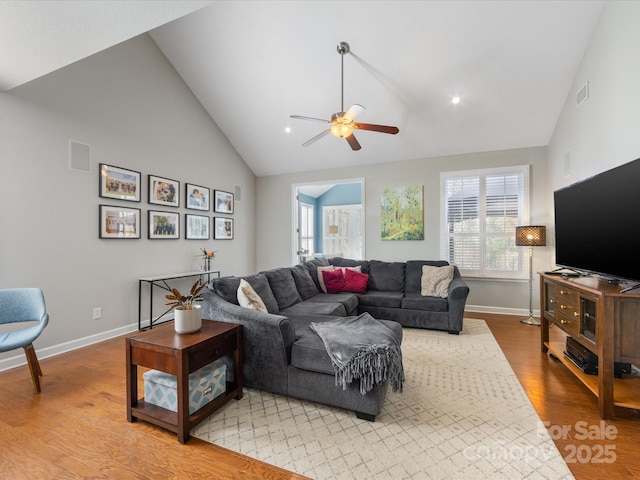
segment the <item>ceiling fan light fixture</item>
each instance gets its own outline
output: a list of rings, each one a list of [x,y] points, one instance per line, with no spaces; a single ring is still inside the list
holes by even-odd
[[[335,136],[339,138],[345,138],[349,136],[353,133],[354,126],[353,126],[352,122],[345,118],[343,112],[332,115],[331,121],[332,125],[330,128],[331,133]]]
[[[353,126],[350,124],[344,124],[340,123],[333,125],[330,129],[332,134],[337,137],[341,138],[345,138],[349,136],[353,133]]]
[[[330,121],[317,118],[292,115],[289,117],[303,120],[307,120],[330,124],[329,128],[312,138],[302,144],[304,146],[308,146],[330,133],[339,138],[344,138],[353,151],[361,150],[361,146],[353,133],[354,129],[365,130],[389,134],[396,134],[400,131],[397,127],[364,123],[354,123],[355,118],[360,112],[364,110],[364,107],[358,104],[354,104],[346,112],[344,108],[344,55],[350,52],[350,45],[346,42],[340,42],[336,48],[341,57],[341,111],[333,114]]]

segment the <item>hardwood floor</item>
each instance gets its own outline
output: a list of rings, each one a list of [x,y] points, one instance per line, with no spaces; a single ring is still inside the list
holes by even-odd
[[[468,317],[485,319],[538,414],[543,422],[548,422],[549,432],[577,480],[605,479],[610,480],[628,480],[640,478],[640,457],[637,452],[640,441],[640,412],[616,407],[614,420],[602,423],[598,413],[597,398],[585,387],[559,362],[540,352],[540,327],[521,324],[518,317],[468,313]]]
[[[125,408],[125,371],[124,338],[118,338],[41,361],[43,373],[41,394],[35,394],[27,365],[0,374],[0,479],[132,479],[166,479],[177,478],[297,480],[307,478],[240,455],[194,438],[185,445],[179,444],[175,435],[143,422],[127,423]],[[467,316],[486,320],[542,420],[548,422],[554,434],[563,428],[572,428],[567,438],[557,435],[555,441],[564,457],[576,461],[568,464],[577,480],[603,479],[626,480],[640,478],[640,459],[637,454],[640,443],[640,413],[618,408],[614,421],[606,422],[612,439],[576,439],[576,423],[583,422],[589,427],[600,429],[596,398],[558,362],[539,352],[539,328],[521,324],[516,317],[469,313]],[[612,463],[596,462],[615,457]]]

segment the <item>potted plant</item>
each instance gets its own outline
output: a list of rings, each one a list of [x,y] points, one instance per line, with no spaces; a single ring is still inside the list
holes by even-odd
[[[174,308],[174,323],[175,331],[180,334],[192,333],[200,330],[202,325],[201,310],[201,306],[195,303],[202,301],[202,291],[205,286],[199,278],[192,286],[188,294],[184,294],[175,288],[172,288],[172,293],[164,296],[171,302],[165,304]]]

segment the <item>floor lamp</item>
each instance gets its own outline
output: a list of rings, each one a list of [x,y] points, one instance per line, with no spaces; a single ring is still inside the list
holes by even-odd
[[[541,321],[533,316],[533,304],[532,291],[533,287],[532,270],[533,246],[546,246],[546,226],[517,226],[515,235],[516,241],[516,246],[529,246],[529,316],[521,320],[522,323],[533,325],[541,325]]]

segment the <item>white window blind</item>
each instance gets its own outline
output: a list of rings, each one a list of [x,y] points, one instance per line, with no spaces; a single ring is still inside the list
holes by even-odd
[[[340,256],[353,259],[363,259],[364,245],[362,227],[362,205],[349,205],[327,206],[323,206],[323,228],[324,234],[323,239],[324,253],[331,256]],[[336,232],[332,232],[330,227],[334,228]]]
[[[441,173],[442,209],[442,256],[456,266],[467,276],[476,276],[514,278],[524,277],[521,249],[515,246],[515,226],[528,224],[529,210],[528,165],[504,168],[468,171],[448,172]]]

